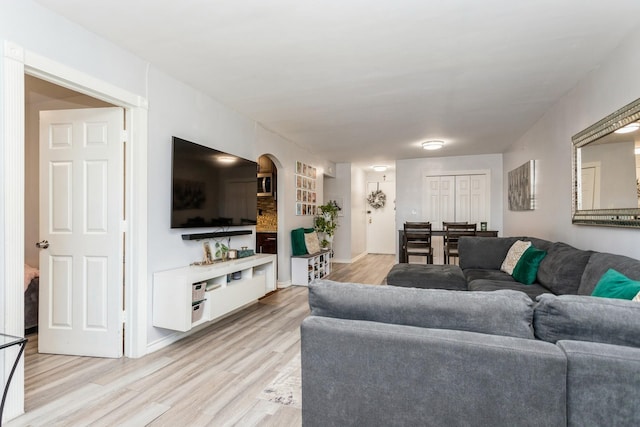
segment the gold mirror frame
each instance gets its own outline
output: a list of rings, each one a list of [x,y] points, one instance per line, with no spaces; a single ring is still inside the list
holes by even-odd
[[[585,210],[578,209],[578,196],[581,192],[581,184],[579,180],[578,161],[579,149],[620,128],[640,119],[640,99],[637,99],[572,137],[573,148],[572,153],[572,223],[582,225],[605,226],[631,228],[640,228],[640,208],[599,209]]]

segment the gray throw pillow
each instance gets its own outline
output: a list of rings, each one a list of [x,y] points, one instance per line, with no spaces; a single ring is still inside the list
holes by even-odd
[[[327,280],[317,280],[309,285],[309,302],[312,315],[357,320],[362,320],[439,329],[448,329],[533,339],[532,323],[533,309],[533,301],[523,293],[510,290],[504,290],[489,292],[474,292],[433,289],[423,289],[335,282]]]
[[[553,343],[559,340],[573,340],[595,342],[636,347],[640,347],[640,304],[633,301],[585,296],[571,295],[555,296],[551,294],[544,294],[538,297],[534,312],[534,329],[536,338]]]

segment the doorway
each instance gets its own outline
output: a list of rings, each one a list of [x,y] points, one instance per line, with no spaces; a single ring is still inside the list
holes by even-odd
[[[24,215],[25,230],[24,235],[25,291],[25,333],[34,333],[38,331],[39,276],[40,266],[39,260],[40,250],[35,243],[40,241],[39,221],[41,212],[39,200],[40,177],[39,164],[39,115],[40,111],[92,108],[114,107],[114,105],[48,82],[33,76],[25,75],[25,136],[24,140],[25,164],[25,188],[30,190],[24,193],[25,204]],[[27,273],[29,279],[34,279],[27,281]]]
[[[260,253],[277,254],[278,211],[277,202],[277,167],[268,155],[263,155],[258,158],[257,199],[257,207],[256,244],[256,252]]]
[[[381,192],[385,195],[386,199],[384,206],[376,208],[368,204],[366,207],[367,219],[367,253],[374,254],[395,254],[395,240],[396,236],[395,225],[395,182],[384,179],[382,181],[370,182],[367,183],[367,195],[377,192]]]
[[[147,290],[147,253],[146,249],[147,189],[146,165],[147,153],[147,100],[143,97],[27,50],[15,43],[5,42],[1,78],[3,87],[9,89],[4,92],[4,107],[1,113],[4,126],[2,141],[4,177],[3,191],[0,196],[5,214],[3,262],[3,287],[4,331],[9,334],[22,335],[24,331],[24,307],[25,203],[25,159],[24,155],[25,125],[24,83],[26,74],[40,78],[125,108],[126,121],[131,130],[125,150],[128,158],[133,159],[125,167],[126,178],[125,182],[129,220],[121,226],[125,233],[125,270],[123,275],[125,283],[125,298],[132,308],[125,313],[125,357],[140,357],[146,354]],[[8,420],[22,413],[24,406],[24,372],[22,362],[15,373],[5,404],[5,415]],[[3,357],[4,372],[11,369],[11,357]]]

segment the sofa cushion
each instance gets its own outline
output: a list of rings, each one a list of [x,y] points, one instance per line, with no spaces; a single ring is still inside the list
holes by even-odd
[[[623,299],[629,300],[633,300],[636,295],[640,292],[640,281],[634,281],[613,269],[609,269],[602,277],[596,286],[591,296],[599,297]]]
[[[541,262],[537,275],[538,282],[556,294],[560,295],[565,294],[576,294],[585,268],[593,252],[581,250],[561,242],[556,242],[549,248],[547,256]]]
[[[612,268],[624,275],[633,280],[640,280],[640,260],[634,259],[629,257],[607,253],[599,253],[597,252],[592,254],[582,276],[580,286],[577,293],[580,295],[591,295],[596,285],[600,279],[608,269]]]
[[[530,245],[523,254],[514,268],[512,275],[516,281],[529,285],[535,282],[540,264],[548,252],[536,248]]]
[[[479,269],[472,268],[463,271],[468,283],[477,280],[484,279],[488,280],[497,281],[514,282],[515,280],[512,276],[500,270],[483,269]]]
[[[505,272],[511,275],[513,272],[513,270],[526,250],[531,246],[531,242],[518,240],[514,242],[508,251],[502,264],[500,270]]]
[[[556,296],[549,294],[538,296],[534,314],[534,326],[535,336],[539,339],[554,343],[560,340],[578,340],[636,347],[640,347],[640,304],[632,301],[573,295]]]
[[[416,264],[400,263],[393,266],[387,275],[386,280],[387,285],[432,289],[467,290],[467,282],[464,275],[461,270],[457,265],[448,265]]]
[[[459,239],[458,246],[459,256],[460,254],[459,263],[460,267],[464,270],[471,268],[499,270],[510,248],[518,238],[516,237],[478,237],[464,236]]]
[[[327,280],[317,280],[309,285],[309,302],[312,315],[358,320],[362,320],[443,329],[459,330],[524,338],[533,338],[531,325],[533,310],[533,302],[524,294],[509,290],[494,292],[467,292],[433,289],[423,289],[335,282]]]
[[[549,293],[549,290],[537,284],[526,285],[515,281],[500,281],[481,279],[471,281],[468,285],[468,290],[473,291],[494,291],[507,289],[522,292],[529,296],[533,300],[538,296],[545,293]]]

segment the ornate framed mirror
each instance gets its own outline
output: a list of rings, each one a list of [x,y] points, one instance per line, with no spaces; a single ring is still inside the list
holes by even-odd
[[[572,153],[572,223],[586,225],[640,228],[640,100],[639,98],[572,137],[573,148]]]

